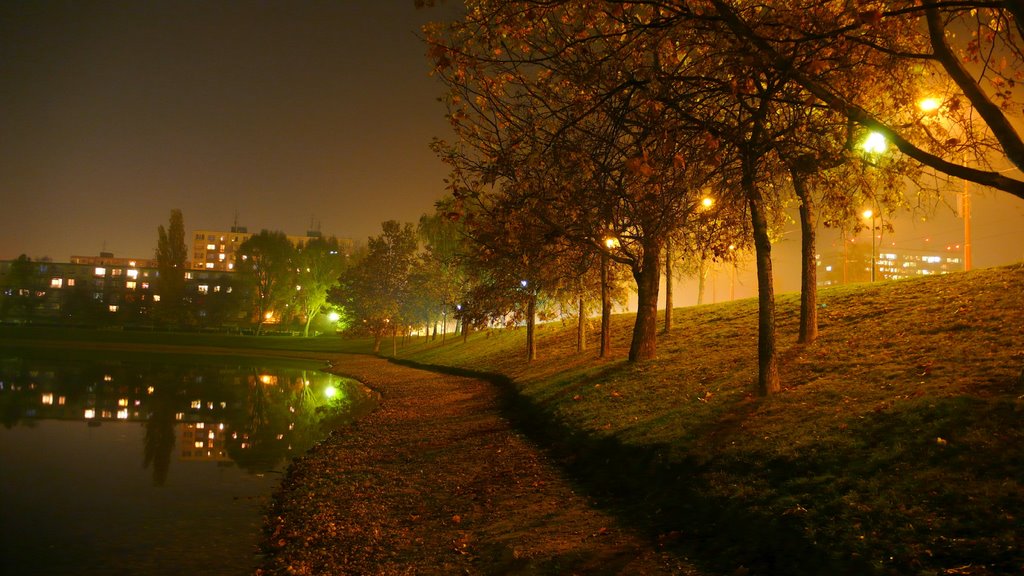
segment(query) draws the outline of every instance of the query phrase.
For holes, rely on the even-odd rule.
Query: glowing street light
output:
[[[708,209],[712,207],[713,206],[715,202],[713,198],[705,196],[701,201],[701,204],[704,209]]]
[[[338,321],[340,319],[340,315],[335,311],[333,311],[328,314],[328,320],[333,323]]]
[[[863,151],[869,154],[879,154],[884,153],[887,149],[888,143],[885,137],[880,133],[871,131],[862,143],[861,147]]]
[[[942,104],[940,99],[932,97],[927,97],[918,101],[918,106],[921,111],[930,114],[938,111]]]
[[[870,219],[871,223],[872,246],[871,261],[871,282],[874,282],[876,278],[876,253],[875,230],[875,219],[873,211],[871,209],[867,209],[862,214],[865,219]]]
[[[959,211],[964,221],[964,239],[963,248],[964,268],[965,272],[971,270],[972,261],[971,238],[971,198],[968,180],[963,180],[963,191],[961,192],[960,199]],[[942,100],[932,97],[927,97],[918,101],[918,106],[921,111],[929,115],[934,115],[938,112],[942,105]],[[966,167],[968,161],[967,156],[967,151],[963,150],[963,163]]]

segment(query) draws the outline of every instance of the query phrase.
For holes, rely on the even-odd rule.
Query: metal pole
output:
[[[971,198],[969,188],[969,183],[965,179],[964,184],[963,199],[964,235],[964,271],[970,271],[972,267],[971,223]]]
[[[871,268],[871,282],[875,282],[876,276],[876,252],[875,217],[872,213],[872,245]]]

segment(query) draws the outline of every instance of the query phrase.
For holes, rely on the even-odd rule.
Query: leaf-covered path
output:
[[[655,545],[621,527],[614,517],[593,507],[586,496],[576,492],[571,481],[500,414],[498,391],[486,381],[421,371],[365,356],[339,356],[333,367],[336,373],[357,378],[383,396],[378,409],[352,426],[336,431],[288,470],[268,519],[267,555],[262,574],[699,574],[683,560],[658,550]]]

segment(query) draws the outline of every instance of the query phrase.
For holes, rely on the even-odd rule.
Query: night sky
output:
[[[437,8],[416,10],[412,0],[347,0],[336,2],[81,1],[0,2],[0,259],[47,256],[59,261],[106,250],[125,257],[152,257],[159,225],[166,225],[171,209],[182,208],[186,229],[228,229],[235,221],[255,232],[267,227],[298,235],[318,225],[324,234],[365,241],[387,219],[414,221],[442,196],[445,167],[428,148],[433,136],[447,136],[440,81],[430,77],[425,47],[417,35],[421,24],[457,15],[459,2],[448,2]]]
[[[124,257],[152,257],[158,228],[175,208],[183,209],[186,231],[229,228],[235,221],[254,232],[267,228],[297,235],[317,226],[325,234],[362,240],[379,232],[382,220],[415,221],[442,196],[446,169],[427,147],[433,137],[449,135],[441,103],[442,84],[430,76],[424,46],[416,34],[424,22],[456,17],[461,3],[451,0],[437,8],[416,10],[412,0],[270,1],[0,2],[0,259],[47,256],[57,261],[107,250]],[[974,266],[989,266],[1024,260],[1024,200],[974,187]],[[952,245],[962,240],[963,223],[953,215],[953,196],[927,222],[903,213],[887,241],[918,248],[923,241]],[[798,290],[799,234],[792,223],[775,246],[777,290]],[[742,277],[737,296],[754,294],[752,263]],[[825,252],[837,241],[832,232],[822,231],[818,247]]]

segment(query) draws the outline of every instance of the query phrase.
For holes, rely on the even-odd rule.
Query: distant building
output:
[[[129,258],[119,257],[115,257],[113,253],[109,252],[100,252],[99,256],[71,256],[70,263],[97,266],[112,267],[135,268],[157,268],[157,263],[156,259]]]
[[[888,247],[878,248],[874,255],[875,275],[876,281],[902,279],[964,271],[964,263],[961,249],[952,246],[945,249],[937,249],[925,250]],[[871,280],[872,258],[871,246],[850,243],[846,251],[835,251],[817,255],[817,282],[819,286],[826,286],[858,282],[867,282]]]
[[[77,257],[80,261],[72,263],[58,263],[46,261],[31,261],[29,275],[17,275],[11,272],[15,261],[0,261],[0,320],[40,321],[78,324],[113,323],[129,324],[153,322],[150,315],[154,304],[161,300],[157,288],[159,273],[154,261],[116,258],[105,253],[99,257]],[[185,295],[198,324],[237,324],[239,320],[234,307],[226,305],[225,300],[236,298],[235,285],[237,280],[221,271],[185,271]]]
[[[229,231],[207,230],[198,230],[193,233],[191,269],[198,270],[233,272],[236,266],[236,255],[242,243],[255,234],[248,232],[246,227],[232,226]],[[300,246],[315,238],[323,237],[319,231],[309,231],[303,236],[287,236],[288,240],[295,246]],[[346,252],[351,252],[352,243],[351,239],[339,239],[339,243]]]

